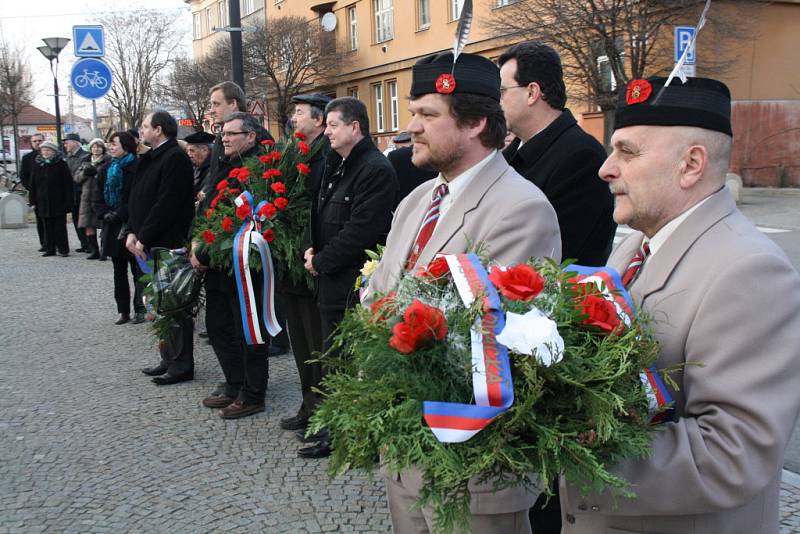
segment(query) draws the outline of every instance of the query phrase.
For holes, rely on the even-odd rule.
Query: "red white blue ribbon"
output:
[[[591,267],[575,265],[569,265],[566,270],[570,272],[575,272],[579,283],[595,283],[603,296],[615,304],[619,317],[629,327],[635,310],[630,295],[625,288],[618,273],[614,269],[605,267]],[[640,373],[640,378],[645,388],[649,403],[650,422],[654,424],[669,421],[674,417],[674,402],[660,374],[654,365]]]
[[[496,337],[504,328],[505,320],[497,290],[489,280],[487,272],[476,255],[472,254],[445,255],[457,289],[465,305],[470,307],[477,297],[483,298],[482,306],[483,312],[471,329],[473,380],[473,390],[476,404],[468,404],[428,401],[423,402],[423,414],[426,422],[440,442],[451,443],[465,442],[483,429],[513,404],[514,396],[510,365],[507,348],[496,341]]]
[[[261,208],[266,202],[262,202],[253,210],[253,199],[250,192],[245,191],[234,200],[237,207],[245,205],[249,208],[249,212],[236,234],[233,243],[233,264],[245,340],[248,345],[264,344],[265,340],[259,322],[258,310],[249,265],[249,255],[251,243],[256,246],[260,255],[262,268],[263,288],[261,297],[263,305],[263,323],[269,336],[276,336],[281,330],[275,314],[274,301],[274,274],[269,246],[261,234],[261,226],[264,218],[258,215]]]

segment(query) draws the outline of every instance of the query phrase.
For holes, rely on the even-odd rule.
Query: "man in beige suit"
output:
[[[402,201],[395,213],[384,256],[370,281],[367,299],[391,291],[405,272],[427,266],[437,253],[462,253],[477,245],[483,245],[491,257],[503,264],[521,263],[533,256],[549,256],[559,260],[561,252],[560,234],[555,212],[541,191],[510,168],[500,152],[506,132],[505,121],[500,105],[500,80],[498,67],[482,56],[460,54],[454,70],[452,53],[425,57],[414,66],[410,108],[412,119],[408,127],[413,141],[413,164],[418,167],[439,170],[439,176],[419,186]],[[471,525],[473,533],[529,533],[531,528],[526,513],[537,497],[519,486],[495,492],[490,484],[472,484]],[[433,523],[432,511],[428,508],[412,509],[422,486],[421,473],[413,468],[397,473],[386,473],[386,484],[394,531],[399,534],[431,532]],[[437,191],[446,191],[437,198]]]
[[[638,230],[619,244],[608,263],[630,278],[629,289],[635,302],[654,319],[655,333],[661,345],[658,367],[688,364],[676,377],[681,391],[672,391],[675,411],[672,420],[661,425],[653,436],[653,455],[648,459],[622,462],[613,469],[630,483],[637,498],[613,500],[607,493],[582,496],[573,484],[560,483],[564,533],[777,533],[780,480],[784,451],[800,410],[800,277],[780,249],[743,217],[724,184],[731,149],[730,94],[725,84],[711,79],[689,78],[685,85],[677,79],[658,96],[665,79],[633,80],[620,99],[612,141],[613,151],[599,171],[616,197],[614,220]],[[644,249],[642,267],[628,269],[640,249]]]

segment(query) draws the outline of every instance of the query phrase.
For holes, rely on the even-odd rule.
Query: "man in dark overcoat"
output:
[[[36,157],[40,152],[40,147],[44,140],[43,134],[35,133],[30,138],[32,150],[22,157],[20,169],[20,178],[23,185],[29,192],[31,188],[30,182],[35,164]],[[39,252],[45,252],[44,231],[43,221],[40,215],[35,211],[37,231],[40,245]]]
[[[65,136],[63,141],[64,147],[64,158],[73,177],[74,177],[80,166],[84,158],[89,155],[82,147],[79,135],[71,133]],[[74,203],[71,210],[74,228],[81,245],[75,252],[89,252],[88,244],[85,233],[85,229],[78,227],[79,212],[82,189],[82,184],[78,183],[73,183],[74,193],[73,195]]]
[[[399,187],[394,169],[369,138],[369,122],[366,107],[361,101],[351,97],[342,97],[331,101],[326,107],[326,132],[331,148],[317,201],[312,209],[311,220],[312,246],[304,252],[305,267],[317,280],[317,302],[320,312],[324,351],[331,348],[333,335],[347,308],[358,304],[358,296],[353,287],[367,258],[365,251],[384,243],[391,223],[392,210],[396,203]],[[323,431],[319,441],[298,451],[300,457],[315,458],[327,456],[330,452],[330,437]]]
[[[603,266],[610,253],[616,228],[612,217],[613,198],[606,185],[598,179],[598,171],[606,156],[603,146],[580,128],[570,111],[565,108],[566,94],[560,58],[551,47],[537,42],[525,42],[511,47],[498,59],[501,66],[501,102],[509,128],[518,137],[502,153],[514,169],[541,189],[555,209],[560,226],[563,259],[576,259],[579,265]]]
[[[177,123],[173,117],[163,110],[146,115],[141,128],[142,137],[151,149],[141,156],[128,204],[128,232],[126,246],[135,256],[145,259],[149,250],[154,247],[177,249],[185,245],[194,214],[193,173],[191,161],[176,141]],[[157,366],[144,369],[143,373],[154,376],[153,382],[159,385],[173,384],[193,379],[194,366],[193,355],[193,320],[187,313],[178,320],[179,328],[171,341],[161,346],[161,361]]]

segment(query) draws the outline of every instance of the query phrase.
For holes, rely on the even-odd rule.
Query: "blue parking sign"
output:
[[[109,66],[103,61],[99,59],[85,58],[75,63],[72,69],[70,79],[74,90],[81,96],[88,99],[97,99],[106,95],[110,89],[112,84],[112,75]]]
[[[684,52],[691,44],[695,33],[695,27],[689,26],[676,26],[674,32],[675,39],[674,54],[674,61],[677,63]],[[684,64],[688,65],[692,65],[696,63],[696,52],[694,44],[692,44]]]

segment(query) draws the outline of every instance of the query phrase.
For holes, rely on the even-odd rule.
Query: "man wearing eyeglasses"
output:
[[[612,219],[613,197],[598,176],[598,171],[606,156],[603,146],[580,128],[570,111],[565,108],[566,94],[560,57],[551,47],[537,42],[524,42],[511,47],[499,58],[501,81],[501,103],[509,128],[518,137],[503,152],[506,159],[515,170],[542,190],[555,209],[561,231],[562,259],[576,259],[580,265],[604,266],[610,253],[616,227]]]
[[[42,134],[36,133],[31,136],[30,141],[32,149],[29,153],[22,157],[20,171],[20,179],[23,185],[26,189],[30,189],[30,184],[32,172],[35,164],[36,157],[39,153],[41,144],[45,141]],[[44,241],[44,230],[43,221],[35,209],[36,215],[37,231],[40,244],[39,252],[45,252]]]
[[[268,357],[269,344],[259,345],[248,345],[245,340],[239,309],[238,291],[233,276],[224,271],[208,268],[209,260],[201,244],[194,243],[191,261],[196,270],[206,272],[205,282],[206,292],[206,326],[209,338],[225,378],[225,382],[201,402],[204,407],[221,410],[217,414],[224,419],[237,419],[264,411],[264,401],[268,378]],[[215,184],[228,177],[231,170],[242,166],[244,160],[258,155],[262,128],[257,119],[248,113],[234,112],[225,117],[220,136],[225,155],[218,165],[216,175],[208,178]],[[252,276],[254,294],[261,294],[262,277]],[[260,327],[264,328],[261,321],[262,313],[259,309],[258,319]]]

